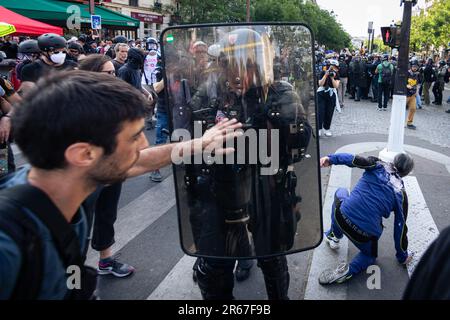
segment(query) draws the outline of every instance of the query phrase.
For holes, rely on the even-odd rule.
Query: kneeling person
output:
[[[321,158],[320,163],[323,168],[332,165],[345,165],[365,169],[364,173],[350,194],[347,189],[340,188],[336,191],[331,214],[331,228],[325,233],[326,239],[331,249],[338,249],[340,240],[345,234],[361,252],[349,263],[340,263],[335,270],[325,270],[319,277],[319,283],[324,285],[343,282],[355,275],[366,270],[368,266],[374,264],[377,257],[378,241],[383,231],[382,218],[389,218],[391,211],[395,213],[394,239],[397,259],[400,264],[407,264],[411,258],[408,254],[407,248],[408,244],[406,220],[408,209],[408,200],[402,179],[412,171],[414,164],[413,160],[408,154],[398,154],[395,158],[393,163],[386,163],[375,157],[366,158],[356,155],[341,153]]]

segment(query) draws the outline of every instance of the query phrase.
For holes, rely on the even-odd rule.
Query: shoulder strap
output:
[[[0,196],[13,201],[21,207],[25,207],[31,210],[41,221],[49,229],[61,258],[65,266],[74,265],[83,266],[78,236],[64,218],[62,214],[45,193],[39,189],[28,184],[22,184],[1,191]]]
[[[42,245],[41,240],[38,234],[37,227],[21,209],[3,197],[0,197],[0,230],[8,235],[14,241],[21,251],[21,257],[22,261],[14,289],[9,300],[36,300],[41,289],[43,274],[43,264]]]

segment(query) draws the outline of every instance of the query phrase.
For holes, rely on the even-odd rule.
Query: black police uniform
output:
[[[294,209],[301,200],[295,193],[297,183],[295,173],[288,168],[301,160],[305,149],[309,142],[311,129],[306,119],[299,97],[288,82],[278,81],[269,87],[266,94],[262,88],[250,88],[243,97],[227,91],[227,80],[219,76],[216,83],[203,86],[192,99],[191,104],[193,119],[204,119],[212,124],[218,112],[223,112],[226,117],[235,118],[244,123],[244,127],[259,129],[280,129],[280,165],[276,174],[271,176],[258,175],[262,164],[227,165],[190,165],[185,178],[188,183],[190,205],[194,239],[199,254],[218,256],[249,256],[250,246],[246,228],[252,232],[256,255],[268,255],[289,250],[292,246],[297,224],[301,214]],[[233,299],[233,272],[235,260],[229,259],[201,258],[197,266],[197,280],[204,299]],[[258,265],[263,271],[269,300],[288,299],[289,275],[286,256],[258,259]],[[212,87],[216,87],[220,93],[211,96]],[[201,109],[206,104],[207,108]],[[219,97],[225,97],[222,101]]]

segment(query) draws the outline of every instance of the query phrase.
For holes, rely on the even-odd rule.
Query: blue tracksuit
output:
[[[407,249],[407,229],[406,222],[408,207],[407,197],[402,179],[391,164],[382,161],[375,157],[366,158],[356,155],[343,153],[329,155],[330,163],[334,165],[346,165],[350,167],[357,167],[365,170],[363,175],[349,195],[346,189],[341,188],[336,191],[332,214],[332,227],[327,233],[333,232],[340,239],[344,232],[349,238],[361,251],[350,264],[350,274],[356,274],[363,271],[370,265],[374,263],[377,255],[376,250],[376,243],[383,231],[382,218],[389,218],[391,211],[395,213],[394,236],[396,255],[399,262],[403,263],[408,256]],[[369,236],[373,240],[366,242],[358,242],[336,222],[335,214],[336,203],[340,199],[340,212],[363,233]]]

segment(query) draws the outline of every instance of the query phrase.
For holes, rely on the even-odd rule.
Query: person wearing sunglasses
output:
[[[23,81],[37,82],[42,77],[54,71],[69,70],[76,69],[78,65],[76,62],[66,59],[67,51],[67,43],[64,37],[51,33],[40,35],[37,40],[40,53],[40,57],[35,61],[23,67],[21,76]]]

